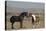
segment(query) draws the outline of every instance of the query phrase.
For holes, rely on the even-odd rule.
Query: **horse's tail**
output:
[[[12,24],[12,28],[13,30],[13,26],[14,22],[13,15],[10,19],[10,21]]]
[[[14,21],[13,16],[10,18],[10,22],[13,23],[14,23]]]

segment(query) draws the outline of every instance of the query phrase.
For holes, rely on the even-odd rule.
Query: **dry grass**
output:
[[[39,18],[39,22],[35,23],[35,25],[32,24],[32,22],[31,17],[28,18],[24,17],[23,24],[22,28],[23,27],[22,29],[29,29],[40,28],[44,28],[44,17],[43,16],[45,15],[40,15]],[[7,26],[7,30],[11,30],[12,28],[11,29],[10,17],[13,15],[8,15],[7,18],[7,23],[6,21]],[[15,22],[13,26],[15,30],[16,29],[21,29],[20,26],[20,22]],[[36,27],[33,27],[34,26]]]

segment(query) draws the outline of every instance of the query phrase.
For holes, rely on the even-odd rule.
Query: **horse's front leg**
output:
[[[13,24],[15,23],[12,23],[12,30],[13,28]]]
[[[20,28],[22,28],[22,21],[20,21]]]

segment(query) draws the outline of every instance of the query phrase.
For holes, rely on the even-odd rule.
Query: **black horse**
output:
[[[25,18],[23,17],[28,15],[28,12],[23,12],[18,16],[12,16],[10,19],[11,24],[12,22],[12,30],[13,28],[13,24],[16,22],[20,22],[20,28],[22,28],[22,20]]]

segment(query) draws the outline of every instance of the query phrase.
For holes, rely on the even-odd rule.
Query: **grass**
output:
[[[22,29],[28,29],[33,29],[33,28],[31,17],[28,18],[27,17],[24,21],[23,19],[23,27],[22,25],[23,28]],[[40,15],[39,18],[40,19],[39,22],[35,23],[35,27],[34,28],[44,28],[45,27],[44,24],[44,15]],[[11,26],[10,19],[11,15],[9,16],[8,14],[7,19],[7,23],[6,21],[7,26],[6,24],[7,30],[11,30]],[[20,22],[15,22],[13,26],[15,30],[16,29],[20,29]]]

